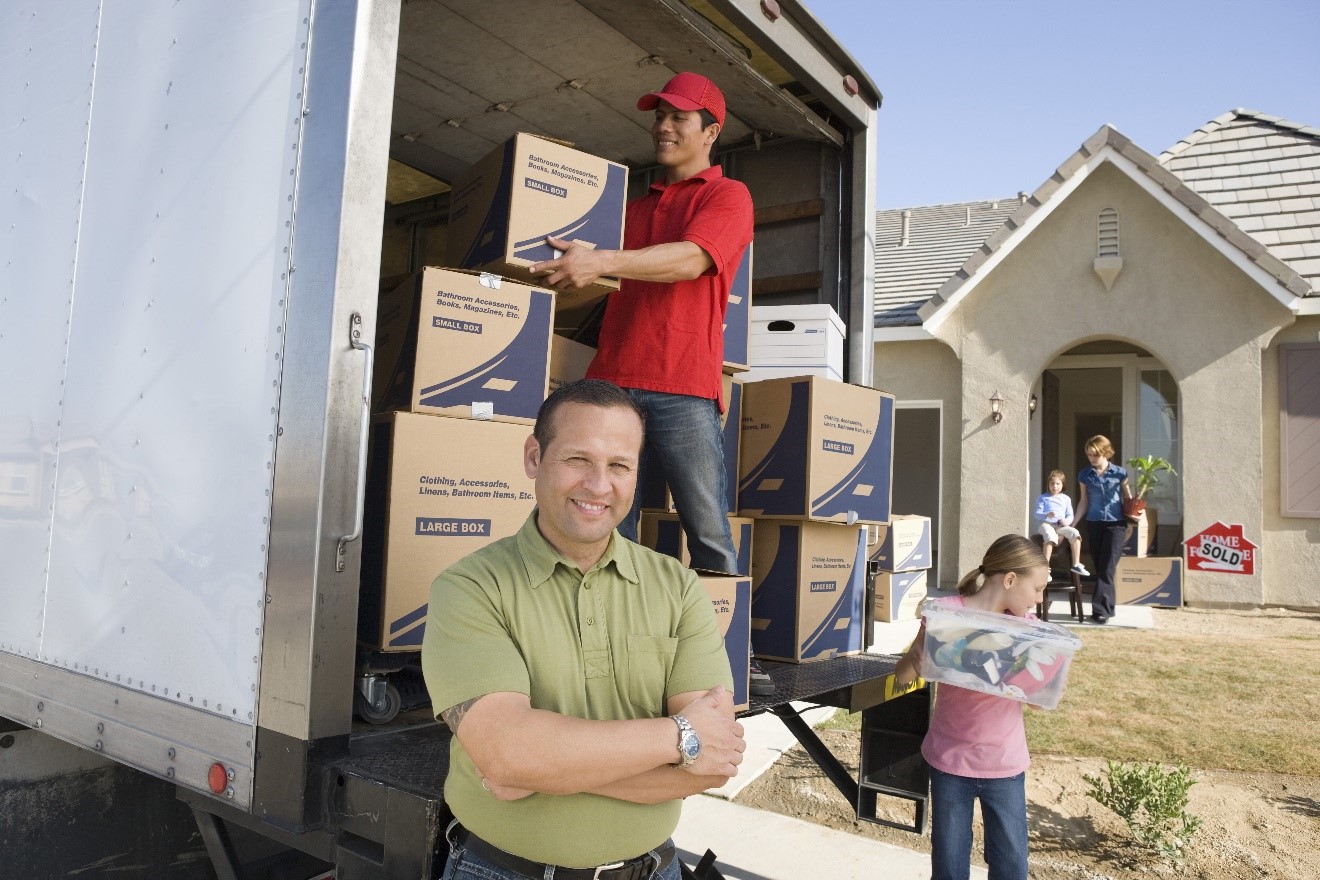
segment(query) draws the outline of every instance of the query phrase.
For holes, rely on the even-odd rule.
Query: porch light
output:
[[[992,420],[998,424],[1002,419],[1002,407],[1004,400],[997,388],[989,399]]]
[[[1038,403],[1039,403],[1037,395],[1033,393],[1029,398],[1028,405],[1029,419],[1033,417],[1038,407]]]

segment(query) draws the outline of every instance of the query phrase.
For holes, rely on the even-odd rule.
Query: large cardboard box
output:
[[[927,570],[900,572],[878,572],[875,581],[875,598],[874,613],[876,621],[891,622],[917,619],[919,615],[919,607],[928,594]]]
[[[422,642],[430,587],[436,576],[459,559],[499,538],[516,534],[534,507],[533,482],[525,476],[522,465],[523,444],[529,432],[525,426],[397,412],[375,418],[372,429],[359,610],[359,640],[384,651],[419,651]]]
[[[756,306],[751,309],[750,321],[749,380],[805,375],[813,375],[843,381],[844,324],[832,307],[827,304],[802,304],[779,306]]]
[[[884,392],[816,377],[798,377],[745,383],[743,390],[741,446],[739,468],[739,514],[756,517],[798,517],[839,522],[886,523],[890,517],[894,417],[894,397]]]
[[[374,411],[397,410],[531,425],[546,394],[554,293],[489,274],[428,267],[380,298],[373,392]]]
[[[750,317],[752,292],[751,288],[753,256],[753,245],[749,244],[735,273],[729,295],[723,328],[723,342],[724,352],[723,369],[726,374],[745,371],[749,368],[750,346]]]
[[[722,380],[725,408],[722,415],[723,435],[722,443],[725,473],[725,508],[727,513],[737,514],[741,419],[741,408],[743,385],[739,378],[725,375]],[[675,510],[673,498],[665,481],[652,471],[650,478],[638,484],[637,491],[641,509],[648,510]]]
[[[534,135],[521,132],[472,166],[451,190],[446,262],[463,268],[483,269],[535,283],[528,269],[532,264],[559,256],[545,241],[547,236],[579,241],[595,248],[621,249],[627,184],[627,167]],[[559,308],[577,308],[602,297],[619,286],[616,280],[604,279],[583,290],[560,293]]]
[[[1183,605],[1183,560],[1178,557],[1121,557],[1118,561],[1114,580],[1117,604],[1144,605],[1177,608]]]
[[[584,378],[596,352],[595,348],[575,341],[556,333],[552,338],[548,387],[550,393],[556,390],[560,385]]]
[[[733,695],[735,711],[749,708],[749,652],[751,601],[751,581],[749,577],[711,576],[703,575],[698,578],[713,602],[718,624],[725,643],[725,648],[733,675],[734,687]]]
[[[752,643],[757,657],[800,663],[864,651],[866,572],[866,527],[789,520],[761,519],[755,522],[753,533],[752,578]]]
[[[639,541],[642,545],[678,559],[685,565],[690,565],[691,561],[686,533],[682,529],[677,512],[654,511],[644,510],[641,514],[639,524]],[[751,557],[753,541],[753,520],[744,517],[728,516],[737,564],[737,571],[725,574],[750,575]]]
[[[902,572],[928,569],[932,566],[931,523],[929,517],[917,515],[894,515],[888,523],[879,525],[879,543],[871,558],[881,572]]]

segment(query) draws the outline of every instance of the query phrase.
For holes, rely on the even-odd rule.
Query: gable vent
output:
[[[1113,208],[1105,208],[1100,211],[1098,219],[1098,257],[1115,257],[1120,255],[1119,242],[1119,219],[1117,210]]]

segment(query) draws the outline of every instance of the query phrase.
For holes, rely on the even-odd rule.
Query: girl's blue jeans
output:
[[[984,858],[988,867],[988,880],[1028,880],[1028,833],[1025,790],[1025,773],[1006,778],[982,779],[946,774],[932,767],[930,771],[932,826],[932,880],[969,880],[971,858],[973,809],[975,800],[980,799],[984,826]]]

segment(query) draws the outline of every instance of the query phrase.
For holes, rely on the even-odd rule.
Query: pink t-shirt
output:
[[[1029,768],[1030,762],[1024,728],[1022,703],[947,684],[938,683],[928,732],[922,744],[922,754],[930,765],[945,773],[974,778],[1003,778],[1015,776]],[[935,601],[955,607],[965,606],[963,596],[955,596]]]

